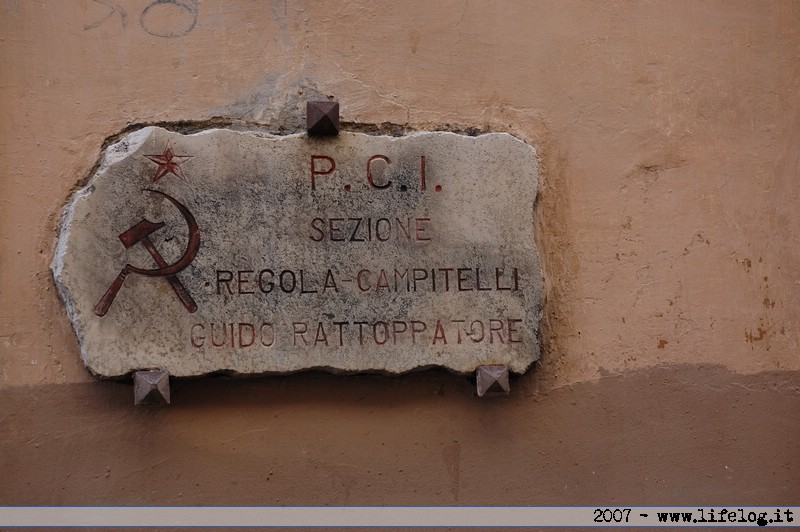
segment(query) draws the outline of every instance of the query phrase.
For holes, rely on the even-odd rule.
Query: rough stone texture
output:
[[[54,263],[54,273],[81,343],[84,362],[95,374],[117,377],[138,369],[161,368],[176,376],[198,375],[220,370],[242,373],[284,372],[310,368],[398,373],[422,367],[443,366],[459,372],[472,372],[479,365],[501,364],[523,373],[539,356],[537,329],[541,311],[542,279],[532,226],[538,176],[535,149],[505,133],[471,137],[449,133],[421,133],[399,138],[348,133],[329,139],[211,130],[186,136],[151,127],[132,133],[110,147],[96,174],[75,196],[68,209]],[[166,225],[147,227],[150,243],[167,265],[187,264],[171,281],[190,295],[179,298],[165,277],[128,272],[113,300],[99,303],[126,264],[150,271],[158,266],[139,236],[125,239],[143,220]],[[192,218],[199,234],[199,248],[191,245]],[[186,216],[168,198],[186,207]]]

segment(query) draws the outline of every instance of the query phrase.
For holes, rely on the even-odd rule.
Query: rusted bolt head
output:
[[[307,133],[312,136],[334,136],[338,134],[339,130],[339,103],[327,101],[307,101]]]
[[[169,404],[170,400],[169,374],[166,371],[156,370],[151,371],[139,371],[134,374],[134,399],[135,405]]]
[[[488,365],[486,366],[479,366],[476,371],[477,393],[479,397],[498,395],[506,395],[510,393],[509,376],[508,366],[503,365]]]

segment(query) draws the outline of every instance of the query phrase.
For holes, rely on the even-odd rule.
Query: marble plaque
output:
[[[442,131],[393,137],[344,132],[333,138],[310,138],[305,135],[276,136],[255,132],[209,130],[187,136],[151,126],[130,134],[107,148],[97,172],[66,207],[52,270],[79,341],[84,364],[96,375],[114,377],[145,369],[162,369],[177,377],[221,371],[236,374],[282,373],[315,368],[332,371],[399,373],[437,365],[464,374],[482,365],[507,365],[514,372],[524,372],[540,355],[537,332],[542,302],[542,276],[534,236],[533,215],[538,179],[536,150],[510,135],[493,133],[472,137]]]

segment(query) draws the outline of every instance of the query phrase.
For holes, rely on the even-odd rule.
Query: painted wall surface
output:
[[[800,4],[789,2],[422,2],[376,2],[73,0],[67,2],[1,1],[0,6],[0,435],[1,504],[800,504],[800,358],[798,354],[800,297]],[[546,299],[539,367],[514,380],[509,398],[477,399],[470,379],[435,371],[396,377],[308,374],[247,380],[212,378],[173,382],[173,405],[161,409],[133,408],[130,383],[95,381],[80,362],[77,342],[55,289],[50,270],[62,208],[91,174],[106,140],[130,128],[156,123],[177,130],[252,123],[278,133],[303,130],[306,99],[338,98],[345,129],[506,131],[540,151],[541,192],[534,219],[508,222],[535,225],[544,268]]]

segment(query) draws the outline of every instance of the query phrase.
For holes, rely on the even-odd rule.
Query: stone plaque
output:
[[[53,267],[55,278],[80,343],[84,363],[97,375],[112,377],[155,367],[180,377],[219,371],[244,374],[289,372],[317,368],[333,371],[398,373],[437,365],[465,374],[482,365],[507,365],[514,372],[524,372],[539,355],[537,332],[541,311],[542,278],[532,225],[538,178],[535,149],[506,133],[470,137],[441,131],[398,137],[346,133],[323,139],[214,129],[187,136],[148,126],[107,148],[99,169],[66,209]]]

